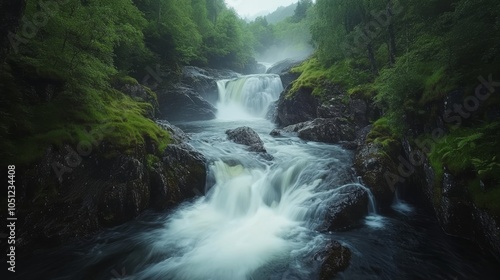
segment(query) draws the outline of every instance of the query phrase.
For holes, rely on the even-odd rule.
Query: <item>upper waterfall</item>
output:
[[[278,99],[280,94],[283,90],[283,86],[279,75],[271,74],[263,74],[259,75],[251,75],[240,77],[236,79],[218,81],[219,102],[218,107],[219,113],[218,117],[224,119],[242,119],[254,117],[264,117],[270,104]]]

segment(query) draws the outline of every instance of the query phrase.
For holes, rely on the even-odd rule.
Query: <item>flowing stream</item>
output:
[[[304,141],[293,137],[274,138],[268,135],[275,126],[263,118],[270,103],[276,100],[283,89],[279,75],[251,75],[232,80],[223,80],[218,83],[220,97],[219,116],[216,120],[176,124],[192,137],[190,143],[208,159],[209,171],[205,194],[166,213],[147,213],[135,221],[104,232],[92,239],[60,249],[54,252],[37,255],[27,262],[18,279],[164,279],[187,280],[300,279],[318,279],[321,263],[316,254],[331,240],[338,240],[352,250],[351,267],[338,275],[338,279],[491,279],[500,271],[492,261],[485,258],[471,245],[444,235],[430,214],[420,212],[399,199],[395,203],[394,212],[382,216],[375,213],[374,200],[366,206],[371,214],[357,227],[346,232],[320,233],[316,229],[322,224],[327,207],[341,195],[339,191],[346,188],[364,188],[351,169],[354,154],[338,146]],[[275,159],[269,160],[256,153],[248,152],[245,147],[227,140],[225,130],[248,125],[260,134],[268,153]]]

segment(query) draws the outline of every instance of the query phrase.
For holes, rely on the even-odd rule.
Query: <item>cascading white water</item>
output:
[[[269,74],[263,74],[259,75],[253,75],[245,76],[230,80],[221,80],[217,82],[219,92],[218,119],[245,119],[259,117],[264,117],[270,104],[278,99],[280,94],[283,90],[283,86],[279,75]]]

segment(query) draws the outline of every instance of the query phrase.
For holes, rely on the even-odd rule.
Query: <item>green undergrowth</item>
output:
[[[395,133],[390,125],[389,118],[385,117],[380,118],[372,124],[372,129],[368,134],[366,140],[367,143],[373,143],[381,145],[384,151],[390,153],[394,152],[393,150],[397,145],[398,141]]]
[[[496,205],[500,197],[500,150],[498,149],[497,142],[500,136],[500,122],[496,121],[488,124],[483,124],[476,127],[470,127],[455,129],[443,137],[437,140],[429,156],[431,164],[436,174],[436,183],[441,184],[445,166],[450,173],[456,176],[466,176],[468,179],[468,188],[475,202],[481,207],[494,211],[496,215],[500,214],[500,205]],[[484,184],[484,189],[478,185],[480,181]]]
[[[352,88],[362,89],[365,84],[369,83],[372,78],[370,73],[363,69],[367,69],[362,62],[356,62],[353,60],[346,60],[340,61],[327,68],[323,66],[317,58],[311,58],[291,70],[292,73],[300,74],[299,78],[293,82],[292,87],[288,94],[292,96],[302,88],[306,88],[312,90],[312,94],[318,97],[323,97],[322,85],[326,82],[334,83],[349,89]]]
[[[31,88],[25,87],[22,80],[17,80],[9,72],[10,68],[4,65],[0,78],[3,92],[1,109],[3,121],[0,128],[2,161],[10,161],[6,164],[28,164],[38,159],[42,156],[49,145],[60,147],[67,144],[75,150],[79,147],[91,147],[94,151],[102,142],[109,142],[114,152],[122,153],[132,153],[138,145],[144,145],[146,137],[151,139],[161,151],[172,141],[169,134],[152,121],[146,117],[146,112],[151,109],[151,104],[143,102],[138,102],[121,92],[108,87],[99,87],[93,88],[87,85],[67,84],[47,100],[41,100]]]

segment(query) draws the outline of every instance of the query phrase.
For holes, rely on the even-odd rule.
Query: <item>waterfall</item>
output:
[[[266,115],[269,105],[278,99],[280,94],[283,90],[283,86],[279,75],[269,74],[264,74],[260,75],[252,75],[240,77],[236,79],[226,80],[221,80],[217,82],[219,95],[218,114],[218,119],[239,119],[260,118]]]

